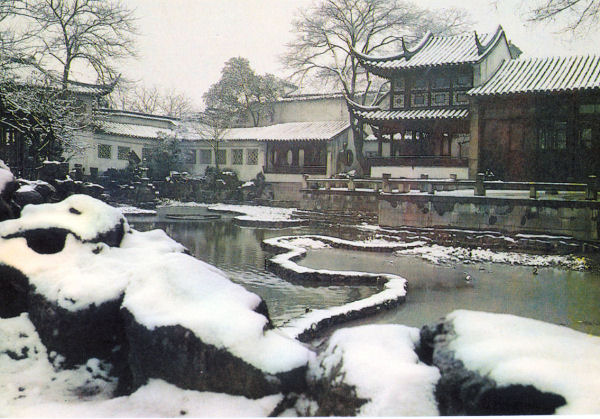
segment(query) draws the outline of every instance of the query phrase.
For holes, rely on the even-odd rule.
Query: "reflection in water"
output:
[[[277,325],[305,313],[307,308],[317,309],[340,305],[370,296],[378,291],[373,287],[365,286],[339,286],[317,287],[304,286],[286,281],[265,269],[265,259],[273,256],[261,248],[261,244],[264,239],[281,235],[315,233],[308,228],[300,228],[274,230],[240,227],[228,220],[214,220],[199,222],[167,221],[153,222],[146,221],[140,222],[131,216],[129,221],[132,227],[140,231],[145,231],[157,228],[163,229],[170,236],[185,246],[196,257],[221,269],[232,281],[242,284],[246,289],[259,295],[266,301],[272,321]]]
[[[406,303],[395,309],[362,322],[399,323],[417,327],[434,322],[451,311],[459,308],[513,314],[565,325],[580,331],[600,335],[600,278],[597,273],[575,272],[552,268],[540,268],[537,275],[533,275],[533,268],[489,263],[445,265],[434,265],[416,257],[335,249],[310,250],[300,265],[316,268],[367,271],[378,273],[394,273],[408,279],[409,288]],[[275,324],[280,324],[289,319],[303,314],[307,308],[322,308],[340,305],[366,297],[376,292],[375,287],[361,286],[346,286],[310,287],[288,282],[265,270],[264,260],[272,255],[261,248],[263,239],[284,235],[324,233],[308,227],[272,230],[237,226],[227,219],[193,222],[172,221],[166,222],[145,221],[139,222],[131,216],[130,222],[133,227],[142,231],[158,228],[164,229],[170,236],[187,247],[194,256],[223,270],[231,280],[241,284],[264,299]],[[472,285],[465,282],[465,272],[473,277]]]

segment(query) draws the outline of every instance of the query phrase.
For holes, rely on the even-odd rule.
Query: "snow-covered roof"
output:
[[[155,139],[170,136],[174,134],[174,130],[165,129],[153,126],[136,123],[125,123],[109,121],[100,121],[98,130],[101,132],[114,135],[138,138]]]
[[[498,27],[495,33],[477,34],[476,32],[452,36],[435,36],[430,33],[426,34],[416,47],[412,49],[407,48],[403,43],[403,50],[398,54],[385,57],[377,57],[366,55],[353,50],[353,52],[360,62],[369,72],[386,77],[397,71],[423,68],[476,63],[482,60],[498,43],[505,35],[502,28]]]
[[[436,109],[422,109],[400,110],[363,110],[357,109],[353,111],[357,116],[365,120],[372,121],[387,121],[410,120],[428,120],[451,119],[466,119],[469,115],[468,109],[464,108],[438,108]]]
[[[330,140],[350,127],[349,121],[343,120],[331,121],[295,122],[278,124],[262,127],[238,128],[228,129],[223,135],[222,139],[231,141],[242,140],[271,141],[319,141]],[[209,133],[200,136],[196,139],[208,139]]]
[[[567,92],[600,89],[600,56],[571,56],[569,57],[538,57],[505,61],[492,77],[482,85],[470,90],[469,94],[474,96],[503,95],[524,93]]]
[[[5,65],[3,68],[3,79],[9,81],[28,86],[55,89],[62,89],[62,84],[61,77],[58,73],[51,71],[43,71],[35,65],[20,62]],[[117,78],[110,83],[104,84],[87,83],[71,80],[67,81],[67,90],[71,92],[83,95],[99,96],[103,96],[112,92],[119,79]]]

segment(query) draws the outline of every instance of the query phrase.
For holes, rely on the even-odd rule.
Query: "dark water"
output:
[[[221,269],[232,281],[242,284],[247,289],[261,296],[266,301],[272,321],[278,325],[305,312],[307,308],[324,308],[340,305],[370,296],[378,291],[372,287],[364,286],[342,286],[308,287],[286,281],[273,274],[265,269],[265,259],[274,256],[260,247],[263,239],[284,235],[317,233],[309,228],[268,229],[240,227],[231,222],[231,218],[224,217],[219,220],[210,220],[199,222],[167,221],[156,221],[154,217],[128,217],[131,226],[141,232],[157,228],[165,230],[168,235],[185,246],[196,257]]]
[[[435,265],[414,256],[409,256],[350,251],[338,249],[322,249],[317,251],[309,251],[306,258],[299,262],[300,265],[314,268],[360,270],[368,268],[372,272],[392,273],[405,277],[408,282],[408,291],[405,304],[376,318],[370,318],[368,322],[387,323],[399,323],[417,327],[434,322],[448,313],[458,308],[503,313],[508,313],[567,326],[583,332],[600,335],[600,275],[591,273],[572,271],[556,268],[539,268],[536,275],[531,267],[492,263]],[[473,278],[469,284],[464,281],[467,273]]]
[[[370,318],[365,322],[388,323],[399,323],[417,327],[433,322],[458,308],[513,314],[563,325],[600,336],[600,275],[591,273],[569,271],[556,268],[540,268],[536,276],[531,267],[486,263],[473,264],[435,265],[416,257],[332,249],[311,250],[299,264],[314,268],[394,273],[408,279],[409,289],[406,303],[398,308],[377,317]],[[159,221],[154,217],[128,217],[131,225],[139,231],[162,228],[173,238],[187,247],[193,255],[223,270],[231,280],[241,284],[264,299],[274,322],[280,324],[303,313],[306,308],[323,308],[340,305],[366,297],[376,292],[375,288],[364,286],[348,286],[308,287],[286,281],[264,269],[264,261],[273,255],[260,247],[264,239],[278,236],[315,233],[336,235],[307,227],[283,229],[269,229],[238,227],[228,218],[198,222]],[[473,278],[471,285],[464,283],[465,271]]]

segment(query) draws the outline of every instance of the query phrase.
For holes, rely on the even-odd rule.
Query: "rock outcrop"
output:
[[[423,360],[439,368],[441,377],[437,385],[436,394],[441,415],[459,416],[466,415],[472,416],[495,415],[546,415],[555,413],[557,408],[566,404],[565,398],[558,394],[541,391],[533,386],[516,383],[508,385],[504,384],[500,385],[493,379],[467,367],[464,362],[457,358],[455,352],[451,347],[451,343],[457,337],[452,320],[446,319],[435,325],[425,326],[421,329],[421,356]]]
[[[154,378],[159,378],[185,389],[219,392],[257,398],[272,394],[305,391],[306,371],[310,351],[298,342],[272,333],[266,305],[259,297],[232,283],[216,269],[185,254],[185,249],[160,231],[141,233],[131,230],[122,214],[115,209],[86,195],[74,195],[59,203],[26,206],[20,218],[0,223],[0,317],[12,317],[27,312],[48,352],[60,355],[63,368],[73,368],[94,357],[113,365],[111,374],[119,379],[118,394],[128,394]],[[178,310],[186,311],[187,315],[179,318]],[[289,364],[276,358],[288,359],[294,354]],[[239,325],[232,325],[232,319],[239,319]],[[186,320],[187,324],[179,324],[178,319]],[[208,305],[215,308],[196,309]]]

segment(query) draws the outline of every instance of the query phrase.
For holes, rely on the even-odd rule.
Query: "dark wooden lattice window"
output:
[[[128,147],[118,146],[117,152],[117,156],[118,160],[128,160],[129,156],[130,148]]]
[[[103,144],[98,144],[98,158],[105,159],[111,159],[112,149],[111,145]]]
[[[226,150],[218,150],[216,154],[216,158],[217,164],[223,165],[227,164],[227,155]]]
[[[232,149],[232,164],[235,165],[242,165],[243,163],[243,149]]]
[[[248,149],[247,152],[247,165],[257,165],[258,163],[258,149]]]

